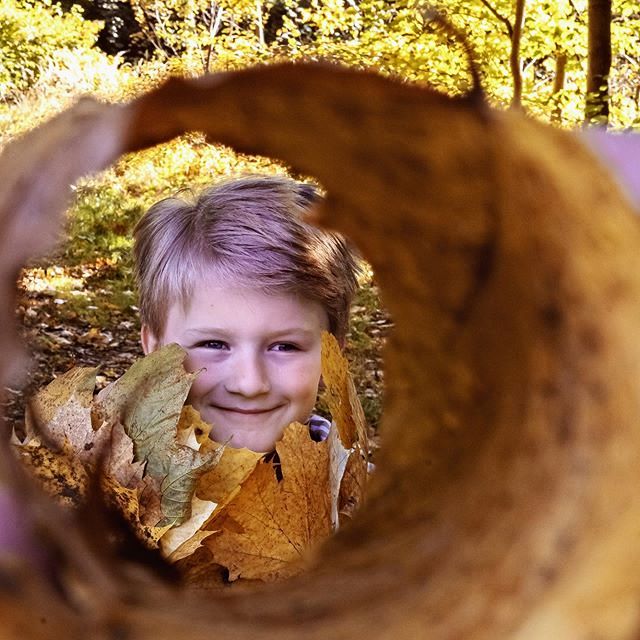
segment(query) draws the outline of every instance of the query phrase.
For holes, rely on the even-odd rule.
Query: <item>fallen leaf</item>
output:
[[[314,545],[331,534],[331,510],[329,490],[328,442],[317,443],[311,440],[307,427],[295,422],[285,429],[282,440],[276,443],[276,451],[280,460],[282,480],[278,481],[273,465],[267,462],[260,462],[231,501],[215,515],[206,528],[217,533],[202,543],[211,553],[213,561],[228,568],[231,582],[239,577],[269,581],[294,575],[303,570],[305,553]]]
[[[222,505],[233,494],[246,479],[256,466],[263,454],[255,452],[245,448],[240,449],[229,447],[224,447],[221,457],[217,465],[205,473],[199,478],[195,495],[202,499],[216,502]],[[211,444],[205,444],[206,448],[220,446],[210,440]]]
[[[96,413],[102,418],[117,419],[124,427],[126,433],[134,442],[136,460],[145,460],[147,473],[156,476],[162,476],[166,474],[167,460],[166,451],[175,440],[178,420],[192,382],[194,374],[187,374],[181,366],[185,356],[184,350],[178,344],[169,344],[136,361],[123,376],[109,385],[98,394],[95,404]]]
[[[142,523],[140,515],[140,506],[138,492],[137,490],[124,487],[111,477],[107,476],[101,476],[101,487],[103,491],[103,495],[107,503],[121,513],[131,526],[132,529],[139,539],[151,548],[157,547],[159,541],[162,537],[168,531],[169,527],[158,527],[148,526]]]
[[[347,359],[343,354],[335,337],[325,331],[322,336],[322,374],[325,387],[325,396],[340,438],[330,435],[331,479],[332,505],[332,520],[336,528],[346,520],[351,518],[364,499],[368,475],[368,440],[365,416],[350,373]]]
[[[231,584],[235,585],[242,580],[231,583],[227,580],[228,573],[225,567],[214,562],[211,553],[206,547],[200,546],[190,555],[176,561],[175,566],[182,578],[183,585],[190,590],[204,592],[208,595],[213,591],[218,591],[230,587]]]
[[[155,526],[163,526],[167,524],[180,525],[191,517],[191,501],[195,492],[197,483],[201,475],[216,465],[222,454],[222,448],[215,449],[202,454],[188,447],[171,443],[168,448],[166,454],[168,462],[165,466],[166,474],[160,484],[161,498],[161,509],[163,517]]]
[[[25,418],[25,425],[27,440],[42,431],[45,438],[60,451],[66,440],[78,455],[84,458],[92,456],[91,450],[94,446],[96,434],[92,426],[91,415],[91,406],[96,380],[97,368],[77,367],[56,378],[48,385],[37,393],[27,407]]]
[[[333,419],[337,425],[341,440],[346,449],[350,449],[358,441],[366,451],[367,433],[365,416],[349,371],[348,362],[344,356],[334,335],[323,331],[322,338],[322,376],[325,386],[326,401]]]
[[[27,444],[16,448],[15,451],[22,463],[31,470],[33,475],[48,494],[66,506],[75,507],[79,506],[85,498],[88,484],[88,476],[81,462],[65,451],[59,452],[53,451],[39,443],[36,438]]]
[[[128,436],[133,440],[135,460],[146,463],[145,474],[160,481],[160,507],[161,517],[155,526],[178,525],[189,519],[192,499],[198,478],[218,462],[222,452],[217,449],[208,449],[205,454],[177,442],[178,431],[177,427],[188,392],[195,375],[186,373],[182,365],[186,353],[177,343],[162,347],[134,363],[124,375],[100,392],[94,404],[96,415],[105,422],[120,422]],[[148,508],[145,513],[146,522],[153,511]]]
[[[207,522],[216,507],[216,503],[206,500],[201,500],[195,496],[192,498],[191,517],[180,525],[172,528],[160,539],[160,547],[163,554],[172,562],[178,561],[194,553],[204,539],[213,533],[213,531],[200,531],[201,527]]]
[[[361,507],[365,499],[368,479],[368,468],[369,466],[367,454],[358,446],[349,454],[341,481],[339,492],[337,505],[339,521],[340,526],[344,525],[347,520],[351,520],[359,507]]]
[[[176,442],[194,449],[199,450],[201,444],[209,439],[209,434],[211,430],[211,425],[203,421],[198,411],[194,409],[191,405],[187,405],[182,408],[177,426],[177,433]]]
[[[121,423],[117,422],[110,426],[106,424],[100,428],[109,434],[109,439],[104,439],[104,456],[101,460],[103,465],[102,471],[116,480],[123,486],[131,488],[138,486],[142,478],[145,466],[144,461],[134,461],[134,444],[132,440],[126,433]]]
[[[331,521],[333,531],[337,530],[340,524],[341,498],[342,493],[348,493],[351,487],[343,487],[343,480],[349,459],[351,455],[351,450],[346,450],[339,436],[335,423],[332,423],[330,431],[327,440],[329,452],[329,486],[331,510]]]

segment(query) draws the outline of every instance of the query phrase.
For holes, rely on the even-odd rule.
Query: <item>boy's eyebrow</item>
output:
[[[185,336],[192,336],[196,337],[209,336],[213,334],[225,336],[230,333],[226,330],[221,328],[215,327],[196,327],[185,330]]]
[[[316,332],[310,329],[307,329],[303,327],[291,327],[289,328],[280,329],[269,334],[268,335],[269,338],[273,339],[284,336],[291,335],[301,336],[305,337],[310,336],[308,337],[314,336]]]
[[[185,331],[185,337],[207,337],[214,334],[224,337],[231,335],[230,331],[217,327],[194,327]],[[293,335],[305,337],[310,337],[315,336],[315,330],[298,327],[289,327],[277,330],[267,334],[267,338],[274,339],[280,337]]]

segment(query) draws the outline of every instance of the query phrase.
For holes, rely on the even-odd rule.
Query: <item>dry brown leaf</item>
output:
[[[35,437],[28,444],[15,446],[15,453],[44,490],[63,505],[70,507],[78,507],[86,502],[90,479],[90,474],[96,472],[92,467],[88,470],[73,450],[67,444],[62,451],[53,451],[47,447],[39,444]],[[140,520],[140,506],[138,496],[138,491],[124,487],[115,479],[108,475],[103,475],[99,478],[105,502],[120,512],[123,517],[128,521],[139,538],[149,546],[156,546],[160,537],[165,533],[166,529],[146,526]]]
[[[104,425],[99,429],[109,433],[109,439],[104,438],[104,456],[101,460],[103,473],[114,478],[121,486],[132,488],[136,487],[141,483],[145,465],[144,461],[134,461],[134,445],[132,440],[125,432],[121,423],[115,422],[109,429],[109,425]]]
[[[75,367],[57,378],[36,394],[27,409],[26,416],[26,425],[27,433],[40,432],[45,443],[55,451],[66,449],[85,464],[94,467],[98,460],[102,465],[102,472],[115,478],[123,486],[134,486],[141,478],[144,465],[134,461],[132,440],[127,436],[119,422],[96,421],[93,400],[97,368]]]
[[[335,527],[351,518],[364,499],[366,490],[368,474],[368,442],[366,420],[356,389],[349,370],[348,362],[334,336],[325,331],[322,336],[322,374],[325,387],[325,396],[340,438],[330,436],[331,470],[331,484],[333,513],[332,517]]]
[[[329,452],[329,487],[331,506],[331,516],[332,530],[336,531],[340,524],[340,516],[341,508],[344,498],[341,499],[341,494],[348,494],[352,486],[343,486],[345,473],[352,451],[345,449],[334,422],[330,430],[327,440]],[[357,498],[353,497],[354,503]]]
[[[234,448],[215,442],[208,437],[212,426],[203,421],[199,413],[192,406],[188,405],[183,408],[178,425],[178,442],[187,445],[204,453],[214,452],[221,453],[221,457],[213,468],[201,475],[197,483],[196,494],[201,500],[212,501],[221,505],[234,493],[238,490],[241,483],[246,479],[262,456],[262,454],[243,448]]]
[[[214,531],[202,531],[201,528],[209,519],[217,505],[213,502],[199,499],[195,495],[192,499],[191,512],[191,518],[180,525],[169,529],[160,541],[160,547],[163,554],[173,563],[194,553],[204,539],[211,535]]]
[[[282,440],[275,445],[280,460],[282,479],[279,483],[273,465],[266,462],[259,463],[236,495],[207,525],[207,529],[216,531],[216,535],[205,540],[203,544],[211,553],[213,561],[228,568],[231,582],[239,577],[269,581],[294,575],[304,569],[303,559],[311,547],[331,534],[331,510],[329,490],[329,475],[328,442],[312,442],[307,426],[295,423],[285,429]]]
[[[206,472],[199,478],[195,494],[202,500],[207,500],[222,504],[231,496],[246,479],[256,466],[263,454],[255,452],[245,448],[240,449],[229,447],[225,447],[220,459],[216,466]],[[206,447],[220,447],[210,440],[211,444],[205,444]]]
[[[194,449],[199,450],[201,444],[208,441],[211,425],[203,421],[198,411],[194,409],[191,405],[187,405],[182,408],[177,426],[177,434],[176,441],[180,444],[188,446]]]
[[[183,585],[192,591],[196,591],[205,592],[207,597],[211,597],[212,592],[221,590],[227,588],[232,584],[237,584],[240,580],[230,584],[226,578],[228,574],[227,570],[222,566],[214,562],[210,551],[204,546],[200,546],[192,554],[176,561],[175,566],[181,576]]]
[[[138,538],[148,546],[152,548],[157,547],[159,541],[167,531],[168,527],[156,527],[148,526],[142,523],[140,517],[140,506],[138,492],[137,490],[125,487],[109,476],[104,476],[100,479],[104,497],[107,503],[114,508],[128,521]]]
[[[344,525],[347,521],[352,519],[356,511],[362,506],[365,499],[368,480],[368,470],[369,464],[367,455],[360,447],[356,447],[348,456],[343,474],[341,480],[338,497],[337,507],[340,526]]]
[[[146,526],[155,527],[156,525],[161,526],[173,526],[171,525],[158,525],[163,519],[161,484],[161,480],[145,474],[142,479],[137,485],[140,507],[140,518],[142,523]]]
[[[73,458],[80,471],[102,474],[107,501],[113,503],[138,530],[144,540],[154,538],[150,528],[158,529],[188,520],[198,478],[221,457],[222,447],[212,445],[207,436],[209,428],[191,407],[184,407],[178,430],[175,423],[193,376],[186,374],[182,366],[184,351],[174,344],[136,362],[125,375],[104,390],[94,400],[95,369],[76,368],[59,377],[38,393],[32,404],[43,439],[54,450],[43,462],[49,466],[59,459],[53,454],[62,449]],[[76,488],[62,475],[61,480],[50,487],[50,491],[72,492]],[[207,443],[200,454],[196,429],[201,440]],[[135,442],[125,431],[125,424],[136,437]],[[180,438],[191,442],[193,447],[180,444]]]
[[[175,443],[177,424],[194,375],[186,373],[182,365],[185,355],[184,351],[177,343],[163,347],[136,361],[125,374],[101,391],[94,402],[96,419],[119,421],[124,427],[125,431],[134,442],[136,459],[147,461],[146,473],[158,477],[166,475],[168,449]]]
[[[145,463],[145,474],[160,482],[147,482],[147,496],[143,518],[146,523],[161,527],[169,524],[178,525],[189,519],[191,503],[199,477],[217,463],[222,453],[220,449],[208,449],[202,452],[177,442],[178,432],[177,426],[191,384],[195,376],[186,372],[181,364],[186,353],[178,344],[170,344],[162,347],[134,363],[124,375],[100,392],[94,403],[94,412],[97,419],[107,422],[119,422],[134,443],[135,460]],[[151,518],[157,515],[157,500],[148,493],[159,489],[160,495],[160,520],[154,523]]]
[[[38,422],[47,424],[53,421],[58,411],[72,399],[76,399],[80,406],[87,408],[91,405],[95,388],[97,368],[83,367],[76,367],[57,377],[43,389],[33,396],[31,400],[31,409],[35,410]],[[28,416],[33,411],[27,411]]]
[[[66,506],[77,507],[85,500],[89,477],[82,464],[69,450],[57,452],[39,444],[36,438],[25,445],[16,447],[15,451],[22,463],[26,466],[47,493]]]
[[[352,448],[356,442],[360,443],[364,450],[367,450],[367,433],[365,416],[349,371],[348,362],[344,356],[334,335],[323,331],[322,340],[322,376],[326,390],[326,401],[333,419],[337,425],[341,440],[346,449]]]
[[[25,418],[25,427],[28,439],[37,435],[41,430],[45,439],[60,451],[66,442],[80,456],[84,458],[95,455],[93,451],[96,434],[92,426],[91,415],[91,404],[95,387],[97,368],[77,367],[56,378],[48,385],[37,393],[27,407]]]

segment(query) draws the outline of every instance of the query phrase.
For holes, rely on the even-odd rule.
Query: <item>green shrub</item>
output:
[[[61,49],[89,49],[94,45],[98,32],[101,27],[100,23],[85,21],[79,8],[74,7],[68,12],[63,12],[59,7],[51,5],[51,0],[0,0],[0,100],[12,100],[35,83],[47,62],[55,52]]]

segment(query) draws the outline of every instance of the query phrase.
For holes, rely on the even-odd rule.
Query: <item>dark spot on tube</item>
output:
[[[542,567],[539,572],[540,576],[545,584],[549,585],[554,582],[557,576],[557,568],[553,567]]]
[[[17,576],[5,569],[0,568],[0,593],[5,593],[15,597],[18,595],[21,590],[21,585]]]
[[[548,329],[553,330],[559,329],[564,320],[564,314],[560,307],[554,303],[549,303],[540,309],[540,315],[543,323]]]
[[[108,624],[107,631],[107,637],[111,640],[128,640],[131,636],[130,630],[126,627],[124,623],[120,622],[112,622]]]
[[[554,397],[558,395],[560,390],[558,385],[555,381],[551,380],[543,380],[540,384],[540,391],[543,397],[548,398]]]

